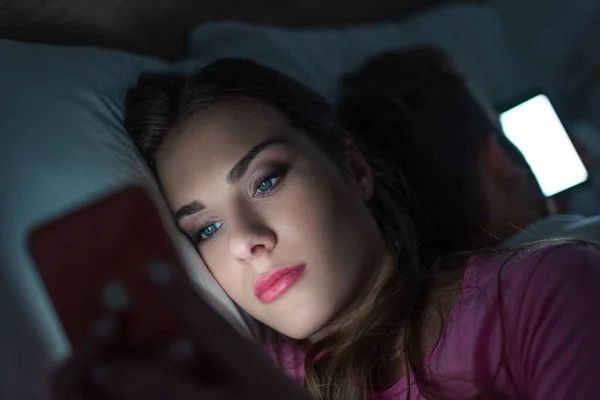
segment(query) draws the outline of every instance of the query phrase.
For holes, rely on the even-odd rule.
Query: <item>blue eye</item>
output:
[[[256,189],[257,192],[262,193],[267,193],[272,190],[277,183],[280,179],[282,177],[278,176],[274,176],[261,182]]]
[[[209,239],[217,233],[218,229],[222,226],[223,222],[218,222],[207,226],[200,231],[197,242],[201,242]]]

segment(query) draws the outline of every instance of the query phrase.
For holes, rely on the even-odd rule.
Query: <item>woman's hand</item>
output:
[[[100,398],[106,398],[118,400],[229,400],[244,398],[231,388],[221,386],[197,383],[185,378],[176,372],[159,364],[144,363],[144,364],[122,361],[96,367],[90,371],[91,380],[98,390]]]
[[[74,350],[71,357],[54,375],[52,390],[55,400],[89,399],[134,400],[199,400],[264,399],[308,400],[308,395],[274,366],[259,347],[241,337],[206,304],[183,271],[163,263],[156,263],[149,268],[149,278],[160,291],[165,302],[186,327],[188,335],[187,345],[175,352],[167,350],[162,354],[142,361],[130,358],[124,351],[119,352],[115,345],[118,341],[118,327],[115,318],[107,317],[98,322],[84,345]],[[191,377],[182,366],[192,360],[196,364],[206,362],[202,369],[218,371],[218,376],[213,376],[213,381],[201,380]]]

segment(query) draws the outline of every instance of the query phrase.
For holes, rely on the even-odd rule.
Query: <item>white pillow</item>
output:
[[[0,40],[0,129],[2,141],[0,148],[0,186],[2,193],[0,201],[0,314],[1,325],[0,358],[0,399],[46,399],[45,381],[47,372],[69,349],[26,248],[27,233],[39,223],[105,194],[116,187],[132,183],[144,185],[158,192],[143,162],[138,156],[122,125],[125,92],[143,71],[156,71],[168,68],[164,62],[118,52],[87,48],[68,48],[26,44]],[[204,267],[193,247],[180,237],[176,237],[188,266],[198,273],[198,281],[210,294],[211,303],[239,329],[247,334],[247,329],[235,307]],[[173,228],[171,218],[166,221]]]
[[[505,40],[504,27],[499,17],[491,7],[485,5],[467,4],[455,4],[436,8],[399,22],[347,27],[342,29],[305,29],[289,30],[228,21],[205,24],[191,32],[189,39],[190,57],[207,62],[226,57],[243,57],[272,67],[294,77],[319,92],[330,101],[334,101],[338,92],[339,78],[348,72],[357,68],[379,53],[418,44],[435,44],[445,49],[453,55],[463,67],[472,83],[476,87],[493,102],[502,102],[510,99],[526,85],[522,68]]]

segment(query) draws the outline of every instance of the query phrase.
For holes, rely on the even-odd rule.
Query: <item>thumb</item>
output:
[[[106,315],[97,320],[86,339],[84,343],[80,343],[73,347],[71,357],[55,371],[52,377],[51,386],[51,391],[54,399],[59,400],[73,399],[78,392],[88,379],[87,375],[91,365],[114,343],[117,333],[117,321],[115,315]]]
[[[271,392],[279,394],[289,400],[300,399],[307,399],[306,394],[268,359],[266,353],[253,343],[243,337],[219,315],[204,300],[183,269],[164,262],[157,261],[150,264],[148,270],[148,276],[150,280],[162,293],[164,301],[179,318],[195,340],[197,346],[201,348],[218,364],[219,369],[230,375],[240,388],[246,390],[246,399],[264,398],[264,389],[268,387]]]

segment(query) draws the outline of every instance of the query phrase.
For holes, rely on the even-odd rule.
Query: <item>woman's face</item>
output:
[[[257,102],[232,102],[202,111],[190,119],[186,125],[163,145],[157,157],[158,175],[165,195],[178,221],[179,226],[195,243],[207,267],[230,297],[250,315],[283,334],[296,339],[309,338],[334,321],[361,295],[382,262],[385,247],[380,232],[365,203],[372,190],[370,170],[352,147],[348,148],[348,169],[344,171],[334,165],[305,134],[294,128],[272,108]]]

